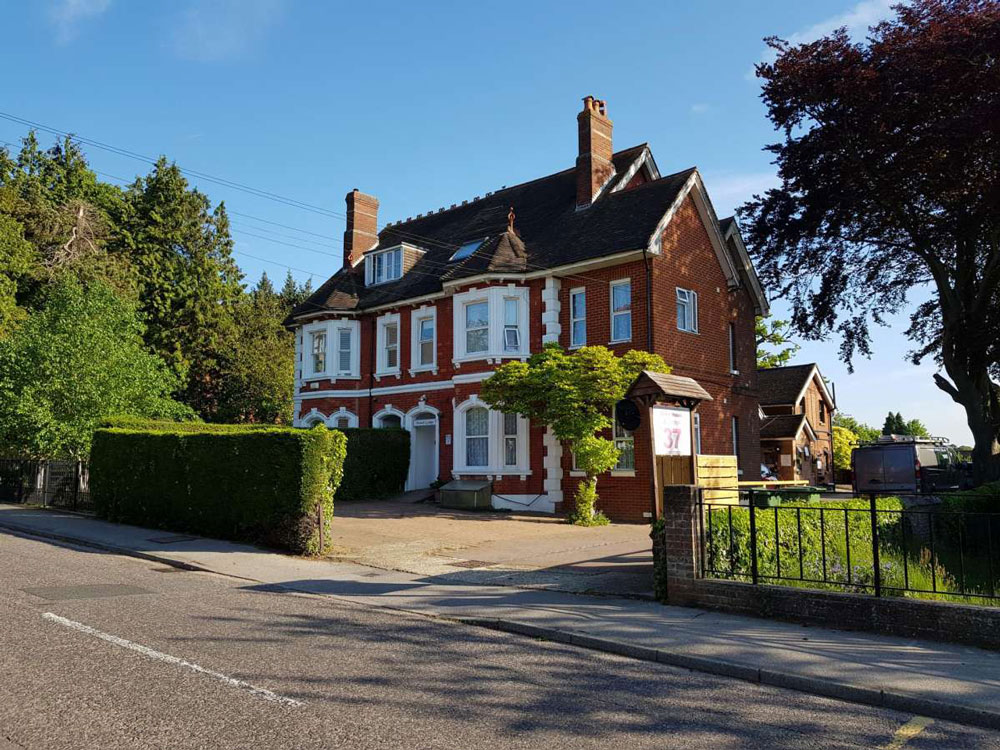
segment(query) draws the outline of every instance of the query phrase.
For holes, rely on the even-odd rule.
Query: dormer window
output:
[[[366,257],[367,283],[372,286],[400,279],[402,275],[402,248],[395,248],[374,253]]]

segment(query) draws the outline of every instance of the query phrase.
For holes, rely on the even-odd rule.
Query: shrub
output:
[[[321,548],[320,529],[322,525],[324,547],[330,543],[334,495],[343,476],[346,442],[344,435],[321,426],[308,430],[268,426],[154,422],[138,420],[110,420],[119,425],[95,431],[90,469],[91,493],[98,515],[109,520],[264,544],[296,553],[313,554]]]
[[[336,496],[337,500],[355,500],[379,498],[397,494],[403,490],[409,469],[410,439],[409,432],[399,429],[349,428],[342,431],[347,437],[347,455],[344,465],[344,477]]]

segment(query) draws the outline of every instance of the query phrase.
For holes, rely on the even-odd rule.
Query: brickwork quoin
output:
[[[696,607],[847,630],[867,631],[914,638],[967,643],[985,648],[1000,649],[1000,608],[967,605],[900,597],[821,591],[803,588],[708,579],[702,576],[702,536],[705,528],[699,488],[682,485],[663,487],[664,516],[653,525],[654,587],[658,598],[665,604]]]

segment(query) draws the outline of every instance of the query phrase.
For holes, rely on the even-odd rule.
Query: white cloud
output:
[[[733,213],[736,208],[756,194],[763,194],[766,190],[780,186],[780,181],[775,172],[755,172],[751,173],[722,173],[716,176],[705,174],[704,181],[713,205],[720,217],[728,216]]]
[[[706,113],[711,109],[710,105],[706,103],[701,102],[695,103],[690,106],[690,113],[694,115],[698,115]]]
[[[80,24],[91,18],[101,15],[109,8],[112,0],[57,0],[50,6],[48,15],[56,30],[56,41],[61,44],[69,43],[78,33]]]
[[[844,26],[849,35],[856,40],[862,38],[867,34],[868,28],[893,15],[891,7],[901,0],[862,0],[845,12],[826,19],[787,35],[777,34],[782,38],[794,45],[811,42]],[[774,50],[767,48],[761,54],[759,62],[772,62],[776,56]],[[752,69],[747,76],[749,80],[755,80],[755,73]]]
[[[240,57],[250,50],[266,33],[279,18],[284,4],[283,0],[190,0],[173,34],[173,49],[182,58],[200,61],[216,61]]]

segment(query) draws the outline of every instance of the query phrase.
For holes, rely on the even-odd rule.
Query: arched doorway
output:
[[[408,489],[424,489],[437,479],[439,470],[438,457],[438,415],[427,408],[408,415],[407,420],[411,438],[411,453]]]

